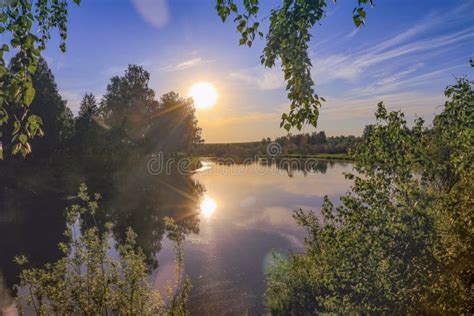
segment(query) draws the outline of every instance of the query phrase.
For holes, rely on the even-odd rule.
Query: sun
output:
[[[212,83],[206,82],[199,82],[192,85],[189,91],[188,96],[193,98],[195,106],[199,109],[206,109],[211,107],[215,105],[217,101],[218,97],[218,93]]]

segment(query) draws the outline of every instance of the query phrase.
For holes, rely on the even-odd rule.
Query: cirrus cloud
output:
[[[162,28],[168,23],[170,18],[170,14],[168,4],[166,0],[132,0],[133,5],[143,18],[147,22],[157,28]]]

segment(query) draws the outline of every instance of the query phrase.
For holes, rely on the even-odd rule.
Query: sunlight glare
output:
[[[215,211],[217,207],[217,205],[215,201],[210,197],[206,195],[200,205],[200,207],[202,215],[206,218],[210,218]]]
[[[211,83],[207,82],[199,82],[192,85],[189,91],[188,95],[194,99],[195,106],[199,109],[205,109],[213,106],[216,104],[218,96],[217,90],[215,88]]]

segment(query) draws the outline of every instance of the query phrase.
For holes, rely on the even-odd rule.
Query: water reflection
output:
[[[35,265],[41,265],[58,260],[62,254],[57,248],[57,244],[64,240],[63,232],[65,228],[65,223],[63,215],[67,202],[65,198],[47,186],[40,186],[35,183],[33,178],[28,177],[18,174],[19,185],[13,185],[4,181],[0,184],[0,268],[3,272],[6,286],[12,291],[14,284],[18,283],[19,267],[12,259],[17,255],[27,255]],[[54,183],[51,179],[47,179],[50,185]]]
[[[186,274],[190,275],[193,286],[189,302],[192,315],[222,315],[263,314],[262,296],[265,290],[265,271],[274,251],[284,253],[301,251],[305,233],[296,223],[292,216],[293,210],[297,208],[318,211],[326,194],[334,199],[348,189],[350,183],[345,180],[343,173],[351,170],[351,164],[342,164],[321,161],[316,172],[306,172],[297,168],[290,168],[291,176],[282,164],[256,162],[245,165],[226,164],[213,161],[206,164],[206,169],[193,175],[193,179],[207,188],[204,196],[215,200],[217,209],[211,214],[212,221],[201,221],[199,235],[189,235],[184,246]],[[158,255],[161,267],[173,262],[172,252],[165,247]],[[166,272],[158,269],[156,279],[164,280]],[[202,217],[205,218],[202,208]]]
[[[169,175],[151,175],[146,172],[146,168],[136,168],[131,170],[119,170],[111,175],[113,182],[107,187],[98,188],[97,192],[104,192],[103,207],[107,212],[102,214],[102,221],[111,221],[114,225],[113,231],[116,241],[120,242],[124,241],[126,229],[131,226],[138,235],[137,242],[147,256],[149,263],[152,267],[157,267],[156,254],[162,249],[162,241],[165,230],[163,218],[171,216],[186,234],[199,232],[199,201],[204,190],[203,186],[190,177],[174,172]]]
[[[0,315],[9,316],[14,316],[18,315],[18,312],[14,301],[11,295],[10,291],[5,282],[3,276],[2,272],[0,270]]]
[[[260,175],[284,174],[292,178],[296,172],[305,177],[310,175],[321,174],[325,174],[329,168],[333,168],[336,164],[342,166],[350,165],[350,163],[342,161],[326,160],[312,158],[308,159],[296,158],[283,158],[275,157],[273,158],[251,158],[241,161],[230,158],[217,158],[203,162],[203,167],[197,170],[197,172],[207,172],[213,167],[218,169],[220,173],[227,175],[248,174],[249,170],[251,172],[257,171],[255,172]]]
[[[150,175],[146,169],[146,163],[135,162],[110,170],[95,167],[91,170],[82,169],[69,171],[29,170],[23,175],[17,172],[4,176],[0,173],[0,267],[3,271],[9,290],[16,283],[19,269],[12,261],[13,255],[26,254],[36,266],[56,260],[62,255],[57,249],[57,243],[63,240],[64,220],[64,208],[72,202],[67,197],[75,194],[80,183],[84,182],[89,185],[89,192],[100,192],[103,197],[100,203],[103,211],[97,214],[97,222],[110,221],[114,223],[114,239],[119,243],[124,240],[126,228],[131,227],[138,233],[138,245],[145,251],[151,268],[160,267],[152,273],[152,280],[156,287],[162,286],[173,275],[174,245],[164,238],[163,216],[171,216],[187,235],[184,247],[186,273],[191,277],[193,288],[190,299],[190,307],[193,314],[263,314],[262,297],[265,289],[264,274],[273,250],[284,253],[300,251],[305,232],[292,219],[292,211],[297,208],[318,210],[326,194],[334,199],[348,189],[349,184],[341,173],[351,170],[351,164],[323,161],[310,165],[304,165],[273,160],[267,160],[241,165],[221,164],[209,161],[191,177],[176,173],[168,175]],[[60,174],[56,179],[47,178],[46,174]]]
[[[24,177],[19,170],[11,173],[7,170],[0,170],[0,268],[4,271],[7,287],[12,289],[14,284],[18,283],[19,268],[13,261],[13,257],[20,254],[28,256],[33,266],[39,266],[58,260],[62,254],[57,247],[59,241],[64,241],[63,232],[65,228],[64,210],[75,201],[70,198],[76,194],[80,183],[88,184],[90,193],[100,192],[102,196],[100,202],[100,211],[95,215],[100,228],[105,221],[114,223],[113,235],[116,242],[121,243],[125,238],[125,232],[129,226],[138,234],[137,245],[142,248],[147,257],[149,266],[154,269],[159,265],[155,255],[161,250],[165,229],[163,217],[172,217],[186,234],[198,233],[200,213],[199,205],[204,188],[193,178],[174,172],[168,175],[156,176],[148,174],[145,163],[136,162],[111,170],[95,168],[95,172],[86,172],[81,169],[59,172],[53,168],[46,170],[39,168],[32,170],[26,170]],[[43,174],[58,174],[58,178],[52,179]],[[93,223],[82,222],[83,227]]]
[[[212,216],[215,211],[217,207],[217,205],[214,199],[207,195],[206,194],[200,205],[201,214],[202,214],[204,218],[208,218],[212,217]]]

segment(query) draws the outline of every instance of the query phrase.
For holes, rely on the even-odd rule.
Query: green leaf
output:
[[[20,134],[18,140],[19,138],[19,141],[23,144],[25,144],[28,140],[28,139],[27,135],[23,134]]]
[[[20,131],[21,125],[19,121],[15,121],[14,124],[13,134],[17,134]]]
[[[245,20],[241,20],[237,27],[237,30],[240,32],[242,32],[246,25],[246,21]]]
[[[15,38],[14,37],[11,41],[11,44],[13,48],[15,48],[19,46],[20,44],[20,43],[19,39]]]
[[[15,155],[20,151],[21,147],[21,145],[19,144],[17,144],[13,147],[12,154]]]
[[[24,99],[25,104],[28,106],[31,104],[34,98],[35,94],[35,90],[30,82],[27,86],[27,87]]]

